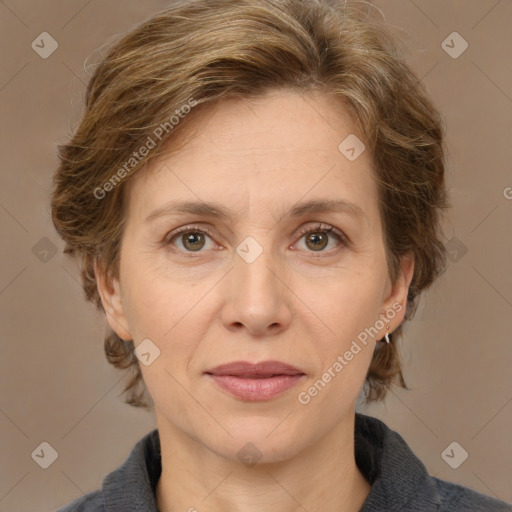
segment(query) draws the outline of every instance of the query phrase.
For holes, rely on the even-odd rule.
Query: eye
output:
[[[205,236],[211,239],[211,234],[209,230],[205,228],[200,228],[197,226],[185,226],[174,231],[165,237],[164,245],[173,244],[175,239],[181,242],[185,252],[200,252],[205,245]]]
[[[182,252],[187,252],[189,253],[200,252],[206,245],[207,238],[212,242],[212,233],[206,228],[192,225],[188,225],[178,229],[167,235],[164,241],[164,245],[171,245],[176,246],[176,242],[179,241],[182,247],[177,247]],[[344,234],[333,227],[325,224],[319,224],[301,229],[299,233],[301,239],[306,236],[305,243],[310,252],[329,252],[324,250],[328,243],[330,238],[334,237],[339,242],[337,247],[348,245],[348,240]]]
[[[314,252],[329,252],[323,250],[328,244],[330,236],[338,240],[339,244],[337,245],[347,245],[347,240],[345,235],[330,225],[318,224],[317,225],[304,228],[300,232],[301,238],[305,237],[305,245]]]

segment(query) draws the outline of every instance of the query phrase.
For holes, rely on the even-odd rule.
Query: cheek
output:
[[[318,306],[320,311],[325,311],[335,335],[344,339],[355,336],[362,330],[374,324],[380,312],[382,291],[383,287],[381,276],[373,272],[348,273],[327,287],[323,287],[322,293],[323,299],[323,306]]]
[[[194,305],[195,286],[183,286],[179,280],[171,279],[169,273],[156,266],[151,259],[140,254],[127,253],[124,255],[122,280],[123,300],[123,306],[129,327],[136,342],[146,338],[165,341],[168,337],[172,337],[173,331],[180,327],[180,321]]]
[[[149,366],[140,365],[143,377],[151,393],[158,396],[160,392],[165,393],[174,382],[172,376],[184,380],[180,377],[186,369],[204,335],[208,323],[203,314],[203,319],[198,318],[198,310],[205,305],[200,299],[205,294],[197,292],[201,286],[187,286],[155,270],[142,272],[134,267],[130,268],[127,264],[125,271],[128,277],[125,281],[125,314],[136,346],[144,340],[150,339],[158,349],[158,358]]]
[[[332,382],[332,389],[354,389],[357,394],[363,382],[370,363],[375,345],[375,332],[371,329],[379,318],[381,288],[375,284],[379,282],[377,276],[364,278],[360,275],[353,278],[347,278],[343,282],[323,288],[322,300],[317,299],[315,305],[310,309],[320,312],[319,317],[321,321],[318,325],[321,332],[317,331],[316,339],[316,350],[322,370],[331,373],[321,380]]]
[[[318,371],[303,390],[303,394],[299,398],[299,402],[310,407],[310,412],[319,410],[318,414],[325,414],[325,411],[331,411],[326,415],[338,418],[357,398],[365,380],[375,347],[375,340],[369,331],[379,317],[379,294],[377,288],[370,282],[366,284],[358,279],[358,289],[348,286],[352,282],[346,281],[347,287],[334,287],[328,289],[321,318],[329,328],[323,325],[315,337],[315,354],[318,358]]]

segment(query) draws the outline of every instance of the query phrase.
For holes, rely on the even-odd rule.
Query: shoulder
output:
[[[399,433],[392,430],[381,421],[373,417],[356,414],[355,433],[355,449],[356,463],[362,473],[372,486],[360,512],[400,511],[415,512],[512,512],[512,505],[480,493],[464,486],[431,476],[423,463],[419,460]]]
[[[125,512],[129,510],[134,510],[148,512],[157,511],[155,500],[155,489],[161,473],[161,457],[159,435],[158,430],[154,429],[136,443],[122,465],[112,471],[103,478],[101,489],[96,490],[81,497],[60,508],[56,512],[117,512]]]
[[[436,486],[441,500],[441,505],[438,512],[455,512],[459,511],[470,512],[512,512],[512,505],[497,499],[488,496],[461,485],[446,481],[434,477],[430,477]]]
[[[101,491],[97,490],[81,497],[58,509],[56,512],[104,512],[105,510],[103,497]]]

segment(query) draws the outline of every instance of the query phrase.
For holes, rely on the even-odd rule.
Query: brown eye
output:
[[[207,244],[207,239],[211,240],[211,236],[207,230],[192,226],[186,226],[169,234],[164,241],[164,245],[172,245],[180,251],[185,253],[204,252],[203,250]]]
[[[323,250],[327,246],[328,242],[328,235],[324,232],[314,232],[306,235],[306,245],[313,250]]]
[[[331,238],[335,239],[339,242],[337,246],[343,246],[348,244],[345,236],[334,228],[332,226],[319,224],[315,226],[305,228],[300,233],[304,239],[306,247],[311,252],[331,252],[328,250],[324,250],[328,245]]]
[[[205,238],[203,233],[199,232],[191,231],[181,236],[181,238],[183,245],[187,250],[196,251],[201,250],[205,243]]]

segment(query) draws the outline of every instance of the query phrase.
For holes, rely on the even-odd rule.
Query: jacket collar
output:
[[[422,462],[415,456],[401,436],[387,427],[384,423],[377,419],[357,413],[355,423],[355,453],[356,463],[363,474],[369,481],[372,486],[369,494],[362,507],[360,512],[371,512],[413,510],[432,512],[437,511],[442,503],[434,480],[428,473]],[[410,506],[413,501],[415,506]]]
[[[102,488],[105,510],[109,512],[158,512],[156,501],[156,487],[162,470],[159,431],[155,429],[138,441],[124,463],[118,468],[104,478]]]

